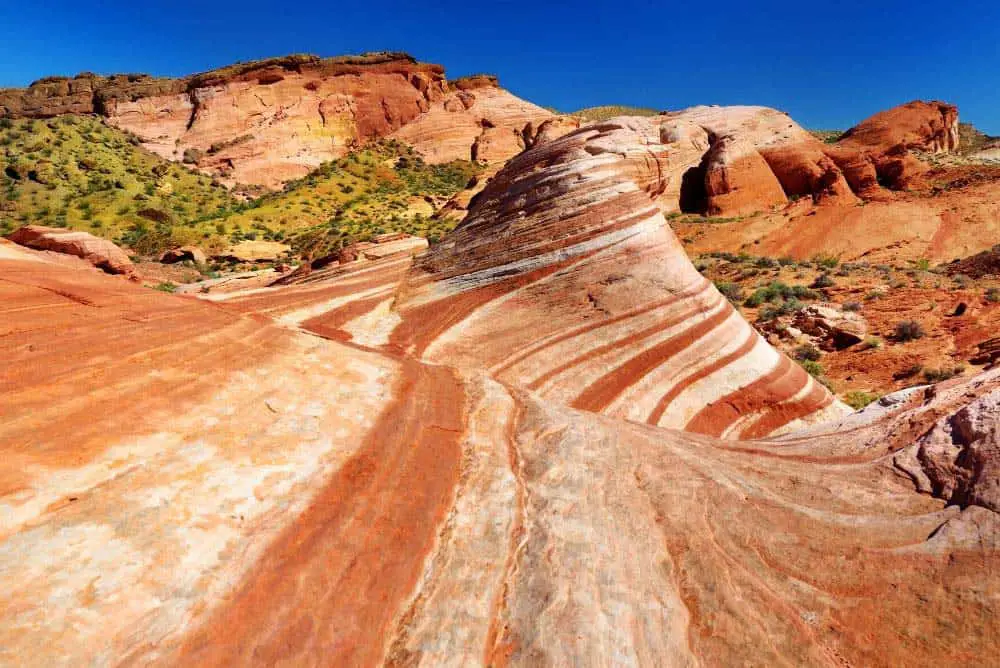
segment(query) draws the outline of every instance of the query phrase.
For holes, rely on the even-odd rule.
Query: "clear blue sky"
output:
[[[390,0],[275,1],[31,0],[0,3],[0,86],[22,86],[39,77],[88,70],[104,73],[135,71],[178,76],[243,60],[300,52],[334,55],[375,50],[404,50],[423,60],[443,64],[451,77],[480,71],[498,73],[504,86],[534,102],[563,110],[612,103],[675,109],[696,104],[761,104],[783,109],[809,128],[846,128],[874,111],[917,98],[936,98],[959,104],[962,118],[1000,136],[1000,1],[863,0],[803,2],[735,0],[689,2],[631,0],[521,1],[448,0],[433,2]]]

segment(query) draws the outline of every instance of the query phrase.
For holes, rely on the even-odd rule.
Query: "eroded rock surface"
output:
[[[56,77],[35,82],[29,88],[0,90],[0,116],[48,117],[66,113],[96,113],[105,116],[110,124],[136,134],[147,148],[167,159],[184,162],[227,183],[255,184],[275,188],[372,140],[390,136],[409,141],[433,163],[459,159],[503,163],[533,141],[536,128],[555,115],[502,89],[495,77],[481,76],[447,82],[442,66],[418,62],[402,52],[328,58],[300,55],[241,64],[179,79],[163,79],[140,75]]]
[[[94,236],[86,232],[32,225],[21,227],[6,237],[17,244],[38,250],[52,251],[79,257],[108,273],[115,274],[130,274],[134,269],[133,264],[126,253],[112,242]]]
[[[851,416],[793,363],[770,349],[689,264],[655,202],[668,189],[674,152],[654,121],[614,121],[583,128],[515,158],[477,197],[464,224],[414,262],[407,253],[319,268],[295,283],[196,298],[164,294],[95,272],[50,262],[0,244],[0,495],[0,662],[14,664],[293,665],[939,665],[988,661],[1000,651],[997,407],[1000,370],[912,392]],[[812,423],[780,437],[768,434]]]

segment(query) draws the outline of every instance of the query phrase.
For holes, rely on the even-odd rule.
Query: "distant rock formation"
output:
[[[156,78],[145,75],[118,75],[106,77],[85,73],[72,78],[54,77],[37,81],[27,88],[0,90],[0,117],[46,117],[69,113],[95,113],[104,116],[110,124],[138,135],[145,147],[167,159],[184,162],[230,183],[255,184],[275,188],[369,141],[393,135],[410,142],[432,162],[460,159],[502,162],[526,147],[525,134],[554,115],[499,88],[496,76],[480,75],[448,82],[441,66],[422,63],[403,53],[380,53],[324,59],[305,54],[239,64],[179,79]]]

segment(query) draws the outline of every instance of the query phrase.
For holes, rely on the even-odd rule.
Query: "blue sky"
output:
[[[374,50],[405,50],[420,59],[445,65],[450,77],[475,72],[496,72],[506,87],[531,101],[563,110],[610,103],[675,109],[697,104],[762,104],[785,110],[808,128],[845,128],[880,109],[917,98],[946,100],[960,105],[962,118],[1000,136],[1000,2],[910,0],[789,2],[775,0],[695,2],[624,0],[608,2],[446,0],[435,2],[385,0],[318,3],[296,0],[282,2],[159,0],[100,1],[38,0],[0,3],[0,86],[20,86],[42,76],[89,70],[104,73],[135,71],[178,76],[243,60],[300,52],[334,55]]]

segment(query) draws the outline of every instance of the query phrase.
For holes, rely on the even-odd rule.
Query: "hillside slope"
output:
[[[280,192],[231,192],[219,182],[179,164],[173,164],[144,149],[136,138],[91,116],[64,115],[51,119],[0,120],[0,236],[28,223],[82,230],[126,246],[136,255],[155,256],[169,248],[191,244],[211,254],[224,253],[229,245],[245,240],[288,241],[296,252],[321,253],[387,231],[406,232],[436,239],[454,226],[454,220],[433,218],[435,213],[483,168],[470,160],[428,165],[413,148],[392,140],[376,142],[341,159],[325,163],[302,179],[288,183]]]
[[[238,205],[239,199],[219,182],[163,160],[142,148],[137,138],[107,126],[98,119],[88,116],[66,115],[46,120],[0,120],[0,235],[28,223],[85,230],[99,236],[129,244],[138,252],[153,252],[159,248],[144,246],[139,238],[144,230],[167,227],[169,231],[160,245],[210,242],[214,232],[193,224],[198,218]]]

